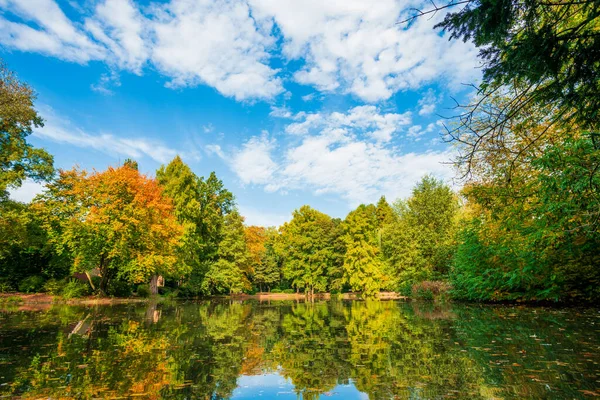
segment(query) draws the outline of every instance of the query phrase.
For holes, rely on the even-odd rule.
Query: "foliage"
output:
[[[37,207],[45,217],[44,225],[58,253],[68,253],[74,258],[73,271],[84,272],[97,267],[102,277],[100,288],[106,294],[110,280],[120,279],[135,283],[147,281],[153,274],[178,275],[185,271],[185,266],[176,263],[175,253],[183,230],[173,216],[171,201],[162,195],[162,190],[155,180],[143,176],[138,171],[126,166],[89,174],[80,170],[61,171],[58,180],[48,185],[48,191],[37,200]]]
[[[415,283],[412,287],[412,295],[414,298],[439,301],[447,300],[449,297],[449,292],[451,289],[451,285],[444,281],[422,281],[424,282]]]
[[[483,63],[483,82],[480,89],[486,96],[503,87],[518,85],[509,107],[505,112],[505,119],[511,119],[514,112],[527,103],[536,103],[543,107],[550,105],[558,107],[557,119],[571,119],[585,129],[598,128],[600,100],[597,94],[600,87],[600,77],[597,72],[600,68],[600,37],[597,33],[600,29],[600,4],[596,1],[563,1],[549,2],[530,0],[472,0],[461,6],[459,11],[447,14],[442,22],[436,26],[451,32],[451,38],[460,38],[471,41],[480,48],[479,56]]]
[[[150,297],[151,294],[149,286],[146,284],[141,284],[137,286],[136,291],[137,295],[141,297],[146,298]]]
[[[397,221],[384,226],[381,238],[381,245],[385,259],[389,263],[390,273],[394,278],[393,287],[410,291],[410,287],[415,283],[434,278],[439,279],[446,276],[453,259],[453,251],[459,205],[456,196],[449,187],[441,181],[426,175],[415,187],[410,198],[405,201],[400,201],[395,204],[397,216]]]
[[[34,108],[33,104],[35,97],[33,90],[25,84],[19,81],[13,74],[0,59],[0,193],[0,202],[5,201],[8,196],[7,189],[21,186],[24,179],[28,178],[38,181],[49,179],[53,174],[53,157],[44,150],[36,148],[27,143],[27,138],[35,129],[44,125],[42,119]]]
[[[275,228],[267,228],[252,226],[248,226],[245,231],[246,239],[252,265],[253,274],[252,279],[254,284],[257,285],[259,290],[270,289],[281,281],[281,255],[276,252],[277,242],[279,239],[279,234]]]
[[[237,211],[233,211],[225,216],[225,223],[223,229],[223,238],[219,244],[218,255],[217,261],[210,266],[205,278],[203,285],[204,293],[228,293],[233,294],[240,293],[244,290],[250,289],[248,277],[250,270],[250,254],[247,247],[243,223],[243,218]]]
[[[76,280],[71,280],[65,284],[62,290],[61,294],[64,299],[68,300],[70,299],[82,297],[90,294],[90,289],[89,285],[80,281]]]
[[[308,293],[312,294],[316,291],[325,291],[328,286],[328,271],[333,265],[335,258],[333,243],[336,233],[335,224],[329,216],[307,206],[303,206],[298,210],[294,211],[292,220],[281,227],[282,234],[280,244],[284,260],[282,270],[284,278],[290,281],[292,286],[298,289],[303,289]]]
[[[377,242],[377,226],[379,222],[376,206],[370,205],[360,205],[357,209],[349,213],[343,224],[344,230],[343,238],[346,248],[343,265],[345,277],[352,290],[363,292],[367,296],[374,296],[382,287],[386,287],[389,278],[384,271],[384,265],[381,259]]]
[[[47,281],[43,284],[43,291],[51,295],[59,295],[62,291],[66,283],[65,281],[52,278]]]
[[[203,281],[212,263],[217,262],[219,244],[223,238],[223,228],[225,221],[225,216],[232,211],[235,203],[233,196],[216,176],[214,172],[206,179],[199,177],[177,156],[166,166],[162,166],[157,172],[157,180],[164,189],[164,193],[173,200],[174,209],[178,222],[184,226],[184,233],[177,254],[178,264],[185,264],[189,270],[191,275],[184,280],[185,291],[192,295],[199,295],[208,284]]]
[[[474,300],[501,300],[522,299],[535,300],[592,301],[599,297],[598,284],[600,277],[596,267],[600,238],[597,233],[598,187],[600,181],[595,172],[600,162],[600,154],[589,135],[578,138],[567,138],[553,146],[548,146],[539,156],[531,155],[530,167],[521,175],[519,169],[515,175],[522,178],[510,185],[474,183],[466,191],[473,218],[464,222],[452,277],[457,297]],[[517,192],[520,197],[514,201]]]
[[[29,293],[33,293],[41,291],[45,281],[42,276],[33,275],[25,278],[19,282],[18,288],[20,292]]]

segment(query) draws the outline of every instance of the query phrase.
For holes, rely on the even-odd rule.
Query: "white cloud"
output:
[[[275,142],[269,138],[265,131],[261,136],[257,136],[253,137],[244,144],[241,149],[234,153],[230,160],[230,164],[233,170],[244,184],[260,184],[265,185],[268,190],[271,186],[277,167],[276,163],[271,159],[271,153],[275,146]]]
[[[307,137],[299,146],[289,149],[283,164],[280,187],[287,188],[313,188],[316,194],[328,193],[341,195],[353,206],[363,202],[373,202],[383,193],[390,198],[403,197],[409,194],[412,187],[423,175],[430,173],[445,179],[452,177],[452,168],[441,163],[449,160],[450,156],[448,152],[432,152],[400,154],[389,148],[359,140],[353,140],[342,144],[332,143],[323,136]]]
[[[267,50],[275,45],[275,39],[271,34],[271,23],[262,23],[251,16],[251,11],[245,1],[174,0],[161,7],[155,6],[155,16],[152,26],[156,39],[152,54],[153,61],[162,72],[171,78],[171,86],[177,87],[207,84],[215,88],[224,95],[243,100],[254,98],[270,98],[282,92],[283,88],[276,71],[268,66],[269,55]]]
[[[215,154],[216,155],[224,160],[228,159],[227,158],[226,156],[219,145],[213,144],[209,144],[204,147],[206,151],[209,155]]]
[[[269,211],[259,210],[253,207],[243,205],[239,205],[239,210],[241,214],[245,217],[245,225],[251,225],[267,227],[277,227],[290,220],[291,218],[291,214],[281,214],[273,213]]]
[[[445,15],[441,11],[433,18],[418,18],[411,24],[398,24],[409,9],[432,7],[429,1],[411,1],[383,0],[372,2],[361,0],[328,1],[310,0],[300,2],[295,0],[249,0],[253,7],[254,14],[262,18],[272,18],[280,29],[284,37],[283,54],[290,59],[304,59],[304,66],[294,76],[298,82],[314,86],[323,91],[340,91],[353,94],[368,102],[386,99],[399,90],[418,88],[425,83],[440,79],[446,80],[453,88],[464,82],[469,82],[480,74],[475,70],[476,51],[473,46],[456,40],[451,42],[432,27]]]
[[[72,23],[53,0],[30,0],[26,1],[10,0],[0,0],[0,8],[9,9],[20,17],[36,24],[37,28],[21,23],[12,22],[0,16],[0,42],[8,47],[30,52],[36,52],[57,57],[65,60],[80,63],[85,63],[91,60],[103,60],[106,56],[105,49],[95,43],[83,32]]]
[[[432,26],[445,14],[441,11],[433,19],[419,18],[410,24],[397,24],[411,7],[430,7],[425,0],[382,0],[375,2],[360,0],[329,1],[313,0],[187,0],[153,1],[142,8],[132,0],[101,0],[93,7],[81,3],[71,7],[86,18],[80,23],[71,21],[54,0],[0,0],[0,7],[21,17],[17,22],[0,15],[0,43],[9,48],[40,53],[79,63],[95,60],[104,61],[111,67],[142,75],[145,65],[152,65],[168,78],[170,87],[185,87],[203,84],[211,86],[224,95],[238,100],[269,99],[281,94],[290,95],[283,87],[280,71],[271,66],[271,59],[281,56],[285,61],[299,60],[300,69],[289,71],[297,82],[313,86],[322,91],[349,93],[369,102],[387,99],[398,91],[418,88],[432,81],[444,81],[452,88],[458,88],[460,83],[474,81],[480,73],[476,66],[476,50],[472,44],[456,40],[451,41]]]
[[[62,119],[54,114],[51,110],[47,110],[44,114],[46,119],[44,127],[36,129],[33,136],[59,143],[66,143],[77,147],[94,149],[110,155],[115,155],[136,158],[147,157],[161,163],[167,163],[178,154],[185,158],[195,158],[196,155],[177,151],[177,150],[170,148],[159,142],[144,138],[130,138],[118,137],[108,133],[90,134],[77,127],[73,126],[70,121]]]
[[[429,89],[422,98],[418,102],[420,109],[418,113],[421,116],[426,116],[434,113],[438,102],[438,99],[435,93],[432,89]]]
[[[407,196],[416,182],[425,174],[431,174],[448,181],[453,175],[452,167],[443,163],[452,159],[449,151],[428,151],[421,153],[403,153],[382,138],[386,138],[410,121],[410,114],[382,114],[373,106],[351,108],[347,113],[311,114],[299,113],[291,117],[285,131],[293,136],[281,157],[275,157],[273,153],[274,142],[264,134],[253,137],[238,150],[228,162],[233,170],[243,182],[264,185],[266,191],[310,190],[316,194],[332,194],[341,196],[352,206],[365,202],[373,202],[382,194],[387,195],[390,199]],[[421,125],[413,127],[408,131],[420,135],[433,129],[436,124],[429,124],[424,131]]]
[[[88,18],[85,23],[86,28],[98,42],[102,43],[108,48],[115,63],[121,68],[140,74],[142,67],[147,60],[149,55],[148,43],[145,39],[147,35],[146,30],[147,22],[131,0],[106,0],[97,5],[93,18]]]
[[[41,194],[44,190],[45,186],[43,183],[39,183],[27,178],[19,188],[9,190],[9,195],[11,199],[17,201],[25,203],[29,203],[36,195]]]
[[[379,142],[387,142],[391,140],[394,134],[400,131],[402,127],[411,123],[411,112],[406,112],[401,114],[395,113],[383,113],[376,106],[367,105],[365,106],[358,106],[351,109],[346,113],[334,112],[328,114],[320,113],[298,113],[292,118],[297,121],[290,124],[285,128],[287,133],[299,135],[304,135],[316,130],[333,138],[340,138],[355,134],[366,135]]]

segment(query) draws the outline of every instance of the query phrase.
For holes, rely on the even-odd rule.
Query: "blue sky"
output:
[[[240,209],[249,224],[277,225],[290,218],[291,211],[306,203],[333,216],[342,218],[359,203],[376,202],[382,194],[390,200],[407,196],[415,182],[428,172],[450,182],[454,172],[446,163],[452,156],[452,148],[440,140],[443,117],[454,115],[452,97],[463,100],[470,94],[465,85],[477,82],[480,74],[475,48],[469,43],[450,41],[432,26],[444,16],[440,13],[431,19],[421,18],[410,24],[398,24],[414,7],[426,9],[430,3],[414,0],[382,0],[375,2],[352,0],[248,0],[244,1],[168,0],[135,2],[131,0],[0,0],[0,50],[9,67],[38,91],[36,106],[47,124],[32,135],[31,142],[52,152],[58,168],[102,169],[133,157],[144,173],[151,174],[178,153],[200,177],[214,170],[236,197]],[[29,181],[12,196],[25,201],[42,188]]]

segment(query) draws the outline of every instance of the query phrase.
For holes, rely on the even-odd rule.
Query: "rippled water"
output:
[[[55,306],[45,310],[5,310],[0,313],[0,397],[51,398],[85,398],[262,399],[333,398],[346,399],[529,398],[562,399],[600,396],[600,312],[596,309],[556,309],[498,306],[435,305],[427,303],[336,301],[309,303],[212,301],[84,307]]]

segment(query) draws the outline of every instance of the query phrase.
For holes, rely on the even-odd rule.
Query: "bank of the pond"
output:
[[[110,297],[88,296],[77,298],[66,299],[61,296],[42,293],[36,293],[32,294],[13,292],[15,293],[0,293],[0,305],[10,305],[23,307],[32,306],[40,306],[56,304],[81,305],[107,305],[148,302],[151,298],[133,297]],[[254,300],[264,301],[273,300],[304,300],[308,297],[303,293],[265,293],[247,294],[238,294],[223,296],[210,296],[198,298],[199,299],[221,299]],[[314,294],[314,299],[323,300],[337,299],[346,300],[357,300],[362,298],[361,293],[343,293],[339,294],[323,293]],[[396,292],[382,292],[378,294],[377,298],[381,300],[409,300],[411,299]],[[166,299],[166,297],[159,296],[158,299]]]
[[[226,296],[222,296],[227,298],[244,299],[269,300],[297,300],[306,299],[307,295],[303,293],[275,293],[261,292],[263,293],[249,294],[241,294]],[[361,293],[349,292],[351,293],[341,293],[337,294],[325,293],[317,293],[314,295],[314,299],[327,300],[332,299],[353,300],[362,299]],[[396,292],[380,292],[377,296],[378,299],[383,300],[408,300],[409,298]]]

